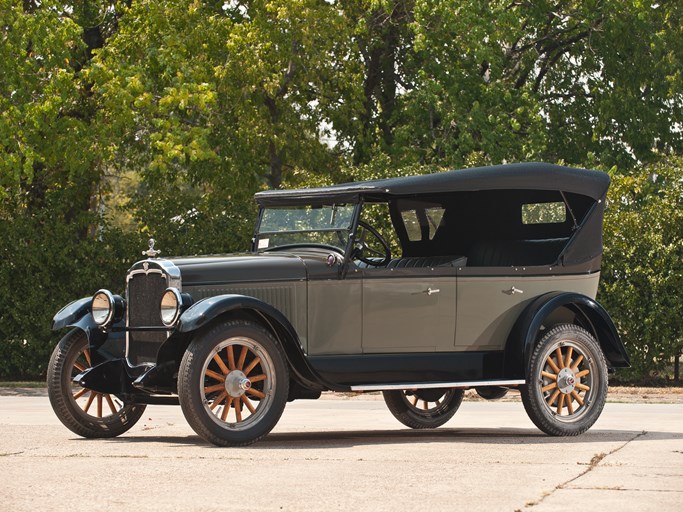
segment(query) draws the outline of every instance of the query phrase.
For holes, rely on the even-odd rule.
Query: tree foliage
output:
[[[637,378],[662,377],[669,374],[672,358],[683,354],[683,293],[683,170],[683,159],[679,157],[628,173],[614,176],[608,202],[605,223],[605,247],[600,296],[601,300],[613,314],[619,331],[626,343],[632,360],[631,376]]]
[[[327,0],[0,0],[0,251],[3,257],[0,275],[0,360],[0,376],[40,375],[46,362],[49,319],[60,304],[104,286],[121,289],[123,271],[138,255],[145,237],[154,236],[165,255],[245,250],[256,210],[251,195],[259,189],[309,185],[438,171],[447,168],[526,160],[542,160],[586,167],[613,168],[614,185],[607,223],[603,301],[609,302],[642,372],[661,370],[660,361],[674,353],[681,325],[671,321],[666,332],[659,322],[669,304],[660,297],[681,275],[673,254],[661,256],[668,269],[655,278],[654,268],[643,269],[642,279],[631,279],[638,256],[667,247],[663,225],[646,221],[656,205],[662,212],[656,222],[675,227],[675,172],[681,168],[683,110],[683,7],[680,2],[567,1]],[[633,315],[609,301],[626,301],[636,293],[649,299],[647,311],[628,301]],[[639,196],[638,206],[615,198]],[[638,315],[652,323],[634,324]],[[661,179],[644,180],[655,171]]]

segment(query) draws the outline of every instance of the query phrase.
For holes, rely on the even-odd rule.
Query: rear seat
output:
[[[484,240],[476,242],[470,249],[468,256],[468,266],[520,266],[547,265],[555,263],[568,241],[568,238],[555,238],[551,239],[527,240]]]

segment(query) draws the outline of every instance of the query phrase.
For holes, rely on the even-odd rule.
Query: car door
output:
[[[443,267],[393,268],[367,268],[362,270],[362,353],[428,352],[447,350],[453,350],[455,334],[457,285],[454,267]]]

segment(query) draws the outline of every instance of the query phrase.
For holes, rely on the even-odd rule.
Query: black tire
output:
[[[475,389],[477,394],[482,398],[489,400],[497,400],[501,399],[506,396],[509,390],[506,388],[498,386],[485,386],[481,387],[476,387]]]
[[[547,332],[535,347],[531,357],[527,383],[520,390],[523,403],[528,416],[539,429],[552,436],[576,436],[588,430],[597,420],[603,409],[608,389],[607,366],[600,346],[590,333],[578,326],[570,324],[562,324],[554,327]]]
[[[108,394],[100,393],[82,387],[72,381],[75,376],[91,366],[87,337],[82,330],[76,329],[69,332],[54,349],[49,364],[47,376],[48,394],[53,409],[60,421],[69,429],[77,435],[88,438],[106,438],[115,437],[125,432],[135,425],[147,407],[143,404],[125,404],[116,397]]]
[[[244,446],[254,443],[269,433],[281,417],[288,397],[289,373],[282,348],[269,332],[260,325],[251,321],[235,320],[218,323],[192,340],[181,362],[178,381],[180,403],[186,419],[195,432],[205,440],[219,446]]]
[[[386,404],[390,411],[398,421],[411,428],[417,429],[436,428],[444,424],[451,419],[458,409],[464,397],[464,390],[456,388],[440,388],[434,389],[383,391],[383,396]],[[423,407],[418,407],[421,401]]]

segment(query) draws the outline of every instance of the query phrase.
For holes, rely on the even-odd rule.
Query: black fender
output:
[[[328,381],[320,376],[310,365],[303,350],[298,334],[287,318],[278,310],[272,306],[256,298],[242,295],[226,294],[204,299],[194,304],[181,315],[177,332],[182,333],[193,333],[215,320],[224,316],[238,314],[245,314],[265,324],[271,331],[284,349],[287,360],[297,382],[309,389],[316,390],[328,389],[342,391],[349,390],[348,386],[340,386]]]
[[[72,326],[90,312],[91,303],[92,297],[85,297],[74,301],[65,306],[53,317],[52,326],[53,331],[59,330],[65,327],[70,327]]]
[[[91,297],[86,297],[72,302],[63,308],[53,317],[52,326],[53,331],[59,330],[66,327],[79,329],[83,331],[87,337],[94,365],[122,356],[125,345],[124,321],[122,320],[113,326],[111,330],[105,331],[96,324],[90,313],[91,303]]]
[[[575,315],[575,323],[586,329],[598,340],[607,362],[609,368],[622,368],[630,366],[630,359],[611,318],[604,308],[596,301],[582,294],[571,292],[550,292],[535,299],[528,305],[516,322],[507,341],[505,351],[505,376],[512,378],[525,378],[533,350],[546,319],[560,308],[565,308]]]

